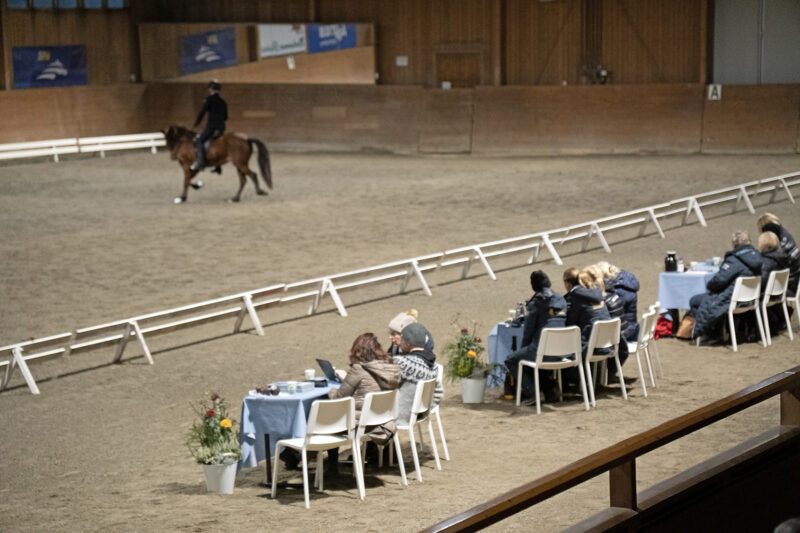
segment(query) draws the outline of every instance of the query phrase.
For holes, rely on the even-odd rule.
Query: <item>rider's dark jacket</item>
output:
[[[208,121],[205,129],[211,130],[212,129],[225,131],[225,123],[228,118],[227,108],[227,104],[217,92],[206,97],[204,104],[199,114],[195,123],[195,127],[201,123],[206,113],[208,113]]]

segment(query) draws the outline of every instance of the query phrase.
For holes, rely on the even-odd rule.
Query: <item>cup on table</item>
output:
[[[315,371],[312,367],[312,369],[305,369],[304,374],[305,380],[309,381],[313,381],[315,377]]]
[[[297,392],[297,389],[298,385],[296,381],[288,381],[287,384],[287,391],[289,394],[293,394]]]

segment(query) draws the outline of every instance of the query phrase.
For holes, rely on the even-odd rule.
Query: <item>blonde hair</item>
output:
[[[595,266],[599,269],[602,274],[603,279],[613,279],[617,277],[620,273],[620,269],[614,265],[611,264],[606,261],[599,261]]]
[[[414,318],[414,319],[418,319],[418,316],[419,314],[417,310],[413,308],[411,308],[404,312],[408,315]]]
[[[778,248],[779,244],[779,238],[774,232],[768,231],[760,234],[758,238],[758,242],[757,247],[760,252],[765,252],[773,250]]]
[[[773,213],[768,212],[761,215],[757,220],[757,227],[760,233],[762,231],[764,226],[768,224],[775,224],[780,226],[781,222],[779,218]]]
[[[733,233],[732,238],[732,244],[734,248],[743,245],[751,244],[751,240],[748,232],[744,230],[740,230]]]
[[[579,272],[578,279],[581,286],[588,288],[598,288],[603,292],[605,289],[602,274],[598,268],[594,265],[590,265]]]

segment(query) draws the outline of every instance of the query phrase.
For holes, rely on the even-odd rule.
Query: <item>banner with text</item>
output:
[[[309,53],[317,53],[357,47],[356,24],[307,24],[307,33],[308,49]]]
[[[181,39],[180,69],[183,74],[187,74],[236,65],[237,63],[235,30],[231,28],[186,36]]]
[[[52,87],[78,85],[86,85],[88,81],[85,46],[80,45],[70,46],[20,47],[13,47],[12,56],[14,82],[13,86],[17,89],[24,88]]]
[[[258,26],[259,44],[259,57],[273,57],[306,52],[306,30],[304,25],[280,24],[263,24]]]

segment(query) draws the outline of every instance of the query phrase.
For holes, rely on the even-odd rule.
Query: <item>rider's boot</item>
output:
[[[195,160],[190,167],[193,172],[197,172],[203,169],[205,165],[205,154],[202,146],[196,146],[196,150],[197,156]]]

